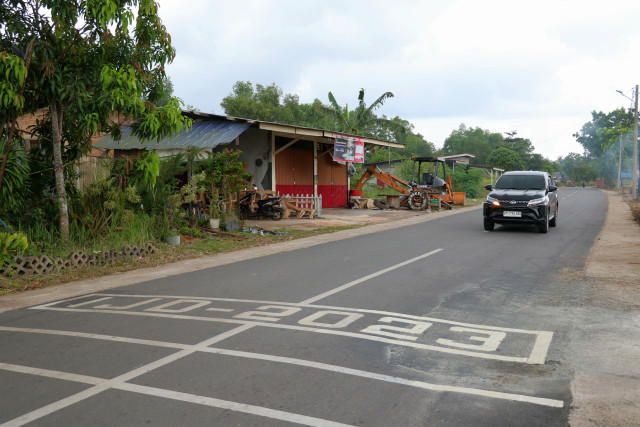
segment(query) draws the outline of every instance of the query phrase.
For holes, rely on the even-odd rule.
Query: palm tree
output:
[[[374,102],[368,108],[364,100],[364,89],[361,89],[358,96],[358,107],[353,111],[349,111],[347,103],[344,108],[339,105],[331,92],[327,93],[331,105],[327,106],[323,105],[318,108],[323,111],[336,120],[337,130],[347,133],[361,135],[370,126],[376,124],[376,122],[384,119],[379,119],[373,114],[373,110],[382,106],[385,100],[394,96],[392,92],[385,92]]]

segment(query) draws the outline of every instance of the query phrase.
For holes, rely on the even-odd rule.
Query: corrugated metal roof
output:
[[[121,139],[116,141],[109,135],[104,137],[94,144],[94,148],[109,149],[185,149],[190,147],[205,148],[211,148],[223,143],[229,143],[233,141],[241,134],[252,125],[245,123],[240,123],[222,119],[215,119],[213,120],[202,120],[194,121],[192,128],[188,131],[183,130],[177,134],[170,138],[164,138],[157,142],[154,140],[142,142],[136,137],[131,134],[131,128],[123,126]]]

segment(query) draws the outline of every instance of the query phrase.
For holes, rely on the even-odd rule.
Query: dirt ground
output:
[[[252,226],[256,225],[263,228],[270,229],[294,229],[311,230],[319,228],[355,225],[366,225],[393,222],[410,218],[422,218],[426,215],[432,215],[437,216],[444,213],[435,211],[431,214],[426,212],[418,212],[407,209],[397,209],[381,210],[333,208],[328,209],[324,209],[321,218],[307,219],[284,219],[276,222],[269,220],[248,220],[244,222],[248,225]]]
[[[571,334],[572,350],[571,358],[574,364],[574,378],[572,384],[573,400],[569,420],[571,426],[605,426],[640,425],[640,376],[638,372],[640,353],[640,227],[633,220],[629,205],[616,193],[608,192],[609,206],[604,226],[589,254],[585,270],[577,273],[578,282],[587,287],[584,307],[572,309],[568,314],[576,325]]]
[[[584,272],[577,272],[577,280],[587,288],[582,308],[575,308],[568,314],[576,325],[571,333],[572,351],[571,358],[574,364],[574,378],[572,384],[573,401],[568,422],[573,426],[605,426],[640,425],[640,377],[637,372],[640,359],[640,261],[640,227],[633,219],[629,206],[618,193],[608,192],[609,206],[604,226],[590,252]]]

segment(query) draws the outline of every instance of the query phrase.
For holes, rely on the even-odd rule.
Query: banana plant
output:
[[[336,120],[339,131],[351,134],[362,135],[369,125],[375,124],[379,119],[373,113],[373,111],[383,105],[384,101],[394,96],[392,92],[385,92],[375,101],[368,107],[364,100],[364,89],[360,89],[358,97],[358,106],[352,111],[350,111],[347,103],[343,109],[337,102],[332,92],[327,93],[330,102],[330,106],[321,106],[320,109],[331,116]]]

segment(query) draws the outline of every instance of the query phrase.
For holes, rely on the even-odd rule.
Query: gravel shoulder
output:
[[[640,418],[640,376],[637,369],[640,355],[640,227],[634,221],[629,207],[616,192],[608,192],[609,205],[605,223],[589,254],[584,271],[578,272],[571,282],[575,285],[582,285],[584,294],[580,304],[569,309],[568,316],[573,324],[569,334],[570,346],[568,357],[574,371],[572,390],[573,399],[569,419],[570,426],[583,426],[638,425]]]

